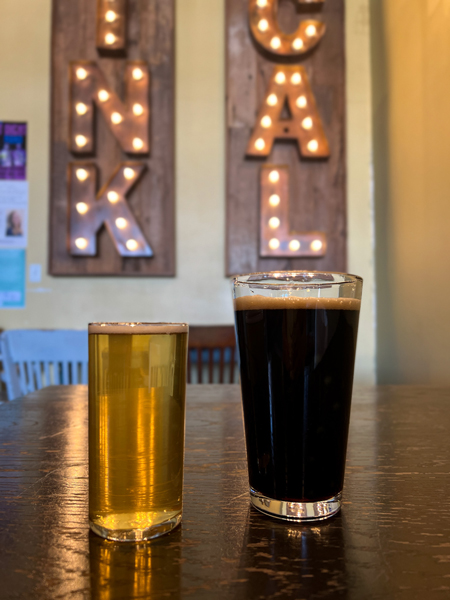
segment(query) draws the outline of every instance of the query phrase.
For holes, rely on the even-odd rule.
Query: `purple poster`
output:
[[[27,123],[4,122],[0,122],[0,180],[26,180],[26,171],[27,155],[26,151],[27,131]]]

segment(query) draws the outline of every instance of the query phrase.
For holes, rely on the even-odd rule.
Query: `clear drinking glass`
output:
[[[188,331],[188,325],[183,323],[91,323],[89,327],[89,516],[90,528],[100,536],[113,540],[128,541],[152,539],[172,530],[181,522],[184,451],[186,374]]]
[[[251,501],[256,508],[269,515],[293,521],[326,519],[339,511],[343,486],[355,356],[362,286],[362,279],[357,276],[339,273],[313,272],[272,272],[238,276],[233,279],[233,292],[240,361],[241,382]]]

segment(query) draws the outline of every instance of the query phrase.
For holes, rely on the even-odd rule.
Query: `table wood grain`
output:
[[[52,387],[0,406],[0,599],[96,598],[106,600],[138,598],[165,599],[279,599],[308,600],[325,598],[428,600],[450,598],[450,389],[422,387],[388,387],[354,390],[343,511],[328,521],[305,525],[292,525],[262,516],[249,505],[244,443],[239,388],[233,385],[188,386],[184,510],[182,527],[151,543],[123,544],[105,541],[88,531],[87,504],[87,389],[82,386]]]

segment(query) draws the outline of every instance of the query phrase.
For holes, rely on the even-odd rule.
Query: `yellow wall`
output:
[[[447,316],[450,303],[450,64],[450,0],[372,0],[372,35],[375,173],[377,240],[378,354],[378,378],[381,383],[419,383],[450,384],[450,322]]]
[[[225,249],[224,189],[225,163],[224,0],[177,0],[176,144],[177,224],[177,277],[173,279],[55,278],[44,275],[42,284],[27,284],[27,306],[25,310],[0,310],[0,327],[66,327],[83,328],[91,320],[184,320],[194,323],[232,323],[229,281],[224,277]],[[30,233],[27,263],[42,263],[45,273],[47,260],[48,215],[50,17],[51,0],[1,0],[0,38],[5,51],[0,54],[0,120],[27,120],[29,127]],[[375,370],[373,260],[371,217],[371,105],[368,0],[347,0],[348,146],[349,270],[365,277],[364,301],[361,319],[357,366],[357,381],[373,382]]]

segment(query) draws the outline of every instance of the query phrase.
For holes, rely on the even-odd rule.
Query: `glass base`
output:
[[[156,523],[144,528],[122,529],[111,529],[103,526],[90,520],[89,524],[92,531],[101,537],[109,540],[131,542],[146,541],[154,539],[170,532],[174,529],[181,523],[182,516],[181,512],[162,522]]]
[[[341,507],[342,492],[329,499],[315,502],[291,502],[272,499],[263,495],[250,487],[250,496],[252,505],[261,512],[269,516],[288,521],[294,522],[317,521],[326,519],[338,513]]]

